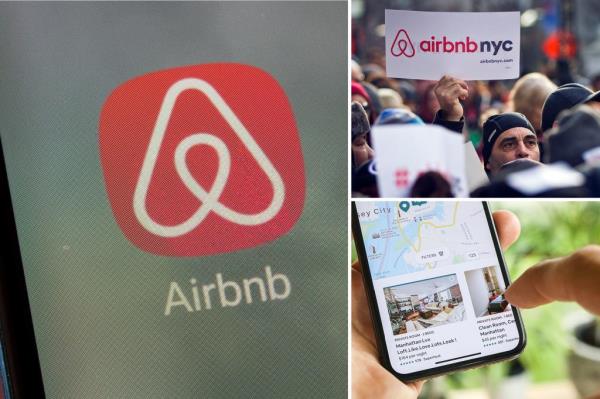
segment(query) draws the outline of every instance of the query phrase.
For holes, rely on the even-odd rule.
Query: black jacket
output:
[[[447,129],[455,132],[461,134],[464,127],[464,117],[461,117],[460,121],[449,121],[445,119],[444,110],[439,110],[435,115],[434,119],[432,123],[436,125],[439,125]]]

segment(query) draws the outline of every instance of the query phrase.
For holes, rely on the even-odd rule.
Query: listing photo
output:
[[[384,288],[384,293],[390,317],[391,324],[394,335],[410,333],[428,328],[465,320],[465,314],[462,294],[455,273],[430,279]]]
[[[465,276],[468,288],[476,317],[481,317],[512,310],[504,296],[505,286],[501,273],[498,266],[490,266],[482,268],[466,271]]]

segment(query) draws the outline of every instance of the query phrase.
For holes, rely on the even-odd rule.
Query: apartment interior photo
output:
[[[408,333],[436,326],[463,320],[465,315],[462,295],[455,275],[447,275],[417,282],[384,288],[384,292],[394,335]]]
[[[502,312],[508,309],[508,303],[504,298],[503,294],[505,289],[505,286],[497,266],[491,266],[478,269],[470,270],[465,273],[465,277],[476,317],[480,317]]]

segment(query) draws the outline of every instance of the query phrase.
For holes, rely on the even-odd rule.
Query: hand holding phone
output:
[[[412,280],[411,273],[398,273],[403,267],[395,268],[379,264],[380,268],[373,273],[372,268],[377,262],[367,263],[367,268],[358,264],[353,265],[352,278],[352,322],[353,392],[355,397],[363,396],[363,389],[380,392],[382,396],[387,392],[402,392],[402,398],[416,397],[422,384],[417,383],[402,384],[396,377],[408,382],[434,375],[480,365],[494,361],[513,357],[521,351],[524,345],[525,339],[518,312],[506,304],[500,292],[506,287],[508,280],[498,244],[505,248],[515,241],[519,234],[520,228],[519,223],[515,216],[508,212],[495,212],[494,219],[498,228],[499,243],[493,228],[492,218],[485,204],[475,203],[445,203],[436,207],[440,217],[445,207],[453,221],[452,225],[457,223],[460,231],[471,228],[483,236],[475,239],[459,241],[456,247],[446,248],[451,251],[461,250],[460,243],[465,245],[479,243],[480,258],[462,263],[456,253],[452,262],[445,258],[427,262],[430,272],[424,273],[428,278],[424,284]],[[382,337],[421,336],[423,332],[429,329],[452,343],[450,336],[452,332],[450,325],[460,326],[461,332],[469,328],[483,327],[491,323],[490,319],[497,319],[496,324],[506,319],[516,328],[507,328],[506,334],[514,344],[507,344],[514,349],[505,350],[507,345],[497,345],[498,339],[488,339],[466,345],[460,342],[448,351],[468,350],[495,342],[496,350],[476,354],[471,360],[451,359],[447,362],[437,357],[441,364],[433,367],[426,365],[415,371],[403,366],[394,368],[390,359],[392,355],[403,358],[394,347],[390,349],[386,342],[382,342]],[[426,222],[432,227],[440,228],[443,224],[436,223],[431,217],[435,213],[436,203],[430,203],[414,214],[410,214],[411,201],[393,203],[373,202],[359,204],[359,208],[364,210],[374,206],[385,212],[386,207],[393,211],[387,221],[403,219],[403,226],[396,224],[396,229],[401,227],[410,228],[411,224]],[[388,313],[385,323],[374,323],[375,329],[373,329],[367,310],[367,305],[379,308],[373,286],[364,285],[363,280],[372,285],[374,275],[383,277],[394,285],[402,287],[394,297],[394,305],[404,306],[399,319],[397,309],[395,315],[391,313],[388,300]],[[368,259],[367,248],[371,250],[371,260],[382,260],[376,254],[381,248],[378,243],[369,247],[364,245],[364,235],[356,239],[358,234],[363,234],[358,225],[357,207],[353,203],[353,227],[359,258]],[[489,280],[487,286],[489,295],[482,298],[471,298],[464,300],[460,294],[471,295],[470,291],[477,291],[477,281],[485,280],[486,276]],[[443,243],[444,239],[434,235],[429,236],[430,242],[412,243],[423,247],[418,253],[426,257],[431,254],[431,245],[436,246]],[[370,238],[375,241],[383,236],[390,238],[391,230],[387,228],[382,231],[369,230]],[[413,295],[412,302],[408,304],[408,295],[400,292],[411,286],[421,293]],[[452,288],[453,282],[441,280],[454,280],[453,273],[460,278],[459,287]],[[427,355],[416,349],[414,360],[418,356],[425,358],[418,363],[426,362]],[[435,347],[428,352],[431,358],[435,355],[444,354],[444,350],[435,352]],[[393,248],[392,252],[396,255],[403,250],[401,244]],[[480,266],[491,262],[496,264],[496,270]],[[462,309],[462,319],[455,315],[453,321],[449,316]],[[482,233],[481,226],[487,226],[489,238]],[[407,344],[403,348],[414,353],[412,344]],[[470,204],[453,215],[459,205]],[[435,292],[425,293],[427,286],[434,287]],[[393,284],[394,279],[404,280],[404,284]],[[416,270],[412,275],[423,276],[423,271]],[[471,221],[464,225],[465,220],[457,220],[469,216]],[[422,232],[426,237],[428,228],[421,226]],[[459,276],[460,272],[468,274],[464,280]],[[452,239],[446,236],[446,242],[452,246]],[[380,364],[377,359],[376,343],[379,350]],[[452,227],[448,226],[445,234],[451,234]],[[471,310],[464,310],[465,301]],[[391,322],[392,316],[396,316],[395,325]],[[428,203],[418,202],[417,208]],[[408,237],[404,237],[401,242],[408,242]],[[417,233],[408,231],[408,235]],[[409,324],[412,331],[407,331]],[[407,216],[413,217],[412,222]],[[490,246],[495,248],[490,252]],[[408,250],[404,255],[410,255]],[[487,306],[481,306],[484,301]],[[363,275],[368,272],[370,276]]]
[[[416,399],[420,392],[425,381],[416,381],[405,384],[385,369],[378,360],[378,354],[363,283],[361,263],[357,261],[352,264],[351,276],[352,326],[351,332],[352,336],[352,354],[351,359],[352,369],[351,373],[352,383],[352,398],[357,399],[376,397],[380,398],[387,397],[396,397],[400,399]]]

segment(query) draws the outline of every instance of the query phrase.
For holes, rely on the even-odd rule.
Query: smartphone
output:
[[[353,201],[352,206],[352,230],[358,256],[362,266],[364,282],[381,362],[390,372],[403,381],[412,381],[518,357],[527,342],[519,310],[508,304],[503,294],[510,282],[490,210],[485,202],[463,201],[398,201]]]

